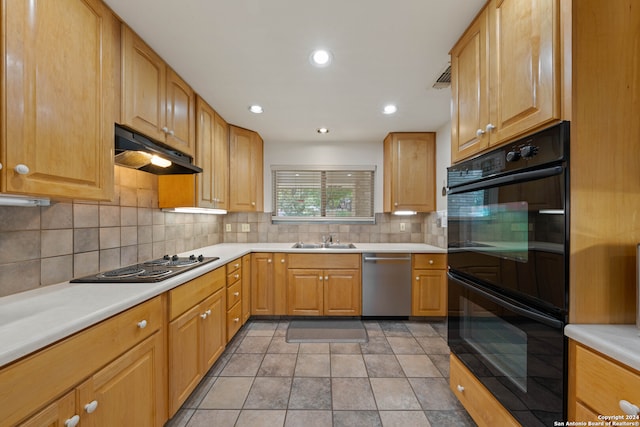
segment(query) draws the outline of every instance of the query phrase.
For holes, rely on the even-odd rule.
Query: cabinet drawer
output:
[[[240,281],[242,277],[242,270],[236,270],[228,274],[227,275],[227,282],[226,282],[228,287]]]
[[[28,415],[79,383],[93,373],[160,329],[164,321],[164,311],[163,298],[159,296],[130,309],[16,362],[0,370],[0,403],[0,420],[11,425]],[[146,321],[146,326],[138,325],[142,320]]]
[[[236,303],[240,301],[242,296],[241,281],[238,281],[231,286],[227,288],[227,308],[233,307]]]
[[[237,259],[233,261],[230,261],[232,262],[226,264],[226,272],[228,275],[235,271],[239,270],[241,267],[241,259]]]
[[[620,400],[626,400],[636,405],[640,405],[640,373],[624,366],[581,345],[574,343],[575,349],[575,389],[576,399],[582,402],[597,414],[608,415],[619,415],[623,413],[619,406]]]
[[[303,268],[326,269],[330,268],[334,269],[341,268],[360,268],[360,254],[308,254],[288,254],[289,264],[288,268]]]
[[[238,331],[242,325],[242,304],[236,304],[227,311],[227,342],[229,342]]]
[[[520,425],[511,415],[453,354],[450,357],[450,388],[466,409],[479,427],[488,426],[511,426],[515,427]]]
[[[424,269],[447,269],[447,258],[446,254],[413,254],[413,268]]]
[[[175,318],[220,289],[226,286],[226,276],[225,269],[222,267],[203,275],[169,291],[169,310],[170,320]]]

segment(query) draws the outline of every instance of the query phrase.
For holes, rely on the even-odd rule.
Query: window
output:
[[[374,223],[374,188],[375,166],[316,167],[310,166],[272,166],[273,198],[273,222],[311,222]]]

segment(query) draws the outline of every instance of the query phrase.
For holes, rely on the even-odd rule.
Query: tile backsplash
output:
[[[320,241],[322,236],[330,234],[344,242],[381,243],[426,243],[446,248],[446,228],[439,227],[436,213],[420,214],[410,217],[397,217],[386,214],[376,214],[376,225],[308,224],[271,224],[271,213],[231,213],[224,216],[168,213],[157,208],[157,177],[150,174],[116,166],[116,185],[115,198],[113,202],[53,201],[50,207],[0,207],[0,297],[68,280],[78,277],[150,259],[224,242],[273,242]],[[249,232],[242,232],[242,224],[249,224]],[[231,232],[225,231],[227,225],[231,226]]]

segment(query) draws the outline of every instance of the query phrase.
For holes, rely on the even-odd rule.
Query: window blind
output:
[[[273,221],[340,222],[374,222],[374,189],[375,167],[362,168],[328,169],[313,169],[277,167],[272,169],[273,195]]]

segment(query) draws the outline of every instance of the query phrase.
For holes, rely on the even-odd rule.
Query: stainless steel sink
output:
[[[296,242],[291,248],[306,249],[352,249],[357,247],[352,243],[310,243]]]

